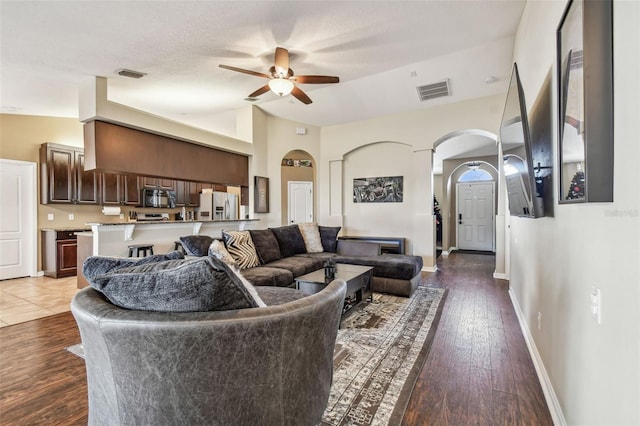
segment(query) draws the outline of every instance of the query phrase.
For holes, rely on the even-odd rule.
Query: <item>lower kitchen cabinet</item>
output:
[[[75,234],[83,230],[42,230],[42,262],[44,275],[56,278],[75,276],[77,273],[77,238]]]

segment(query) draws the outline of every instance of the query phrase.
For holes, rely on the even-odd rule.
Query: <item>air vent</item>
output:
[[[427,85],[417,86],[417,90],[420,101],[424,101],[450,95],[449,86],[449,80],[445,79],[444,81]]]
[[[259,100],[259,98],[257,97],[248,97],[243,100],[250,102],[255,102]]]
[[[138,79],[148,74],[140,72],[127,69],[120,69],[116,71],[118,75],[126,77]]]

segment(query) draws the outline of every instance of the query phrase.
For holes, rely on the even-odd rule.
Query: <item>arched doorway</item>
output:
[[[463,181],[483,172],[475,172],[469,168],[468,163],[477,163],[481,164],[476,168],[488,172],[494,182],[498,182],[498,159],[497,138],[495,134],[480,129],[468,129],[450,133],[442,137],[434,143],[433,170],[434,194],[438,202],[442,219],[442,234],[441,242],[437,243],[436,248],[440,248],[446,256],[450,251],[457,249],[458,233],[458,226],[457,197],[456,185],[461,176],[465,175]],[[492,198],[492,203],[494,207],[493,216],[497,211],[497,192],[501,189],[496,184]],[[492,233],[492,242],[495,238],[495,224]]]
[[[315,205],[316,207],[316,165],[314,159],[308,152],[301,150],[293,150],[285,154],[281,162],[281,224],[286,225],[291,223],[306,222],[313,221],[316,216]]]

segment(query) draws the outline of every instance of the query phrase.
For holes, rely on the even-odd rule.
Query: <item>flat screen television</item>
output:
[[[516,216],[536,218],[544,216],[543,187],[544,179],[536,179],[532,156],[532,143],[528,120],[525,98],[518,71],[517,65],[514,63],[506,101],[500,128],[500,138],[502,145],[505,176],[510,214]]]

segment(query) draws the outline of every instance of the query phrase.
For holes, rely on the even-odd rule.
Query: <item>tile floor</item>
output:
[[[0,327],[16,324],[52,315],[70,310],[70,301],[77,291],[77,278],[73,277],[56,279],[48,277],[27,277],[0,281]]]

